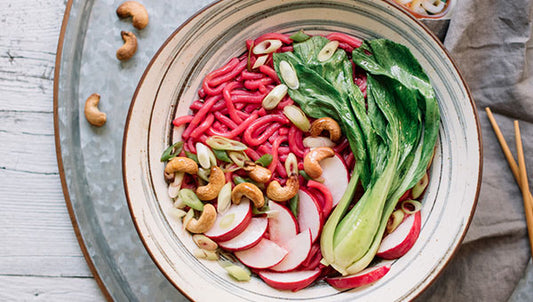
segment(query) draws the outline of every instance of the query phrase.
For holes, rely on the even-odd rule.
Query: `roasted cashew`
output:
[[[100,95],[96,93],[94,93],[88,97],[86,101],[84,110],[85,116],[88,122],[93,125],[99,127],[103,126],[105,124],[106,120],[106,114],[98,110],[98,104],[100,100]]]
[[[324,117],[316,120],[311,124],[310,132],[311,136],[315,137],[318,136],[325,130],[329,132],[329,136],[332,141],[336,141],[340,139],[341,135],[341,130],[339,124],[333,119],[328,117]]]
[[[141,4],[135,1],[126,1],[119,6],[116,11],[117,15],[122,18],[132,17],[132,22],[134,27],[140,30],[144,28],[148,25],[149,19],[147,11],[145,7]]]
[[[265,183],[269,181],[271,177],[272,173],[270,170],[262,166],[250,161],[246,161],[244,166],[243,169],[248,172],[249,177],[253,180],[259,183]]]
[[[117,50],[116,55],[117,59],[124,61],[129,60],[135,53],[137,49],[137,39],[135,35],[131,32],[123,31],[121,31],[121,35],[124,42],[124,44]]]
[[[322,169],[319,162],[324,159],[329,157],[333,157],[335,155],[334,150],[328,147],[319,147],[313,149],[306,154],[304,158],[304,170],[310,177],[314,179],[319,178],[322,174]]]
[[[212,166],[210,171],[209,182],[206,186],[199,186],[196,191],[196,194],[200,200],[206,201],[215,199],[218,195],[225,183],[225,175],[221,168],[216,166]]]
[[[278,181],[273,181],[269,183],[266,193],[268,198],[279,202],[286,201],[294,197],[298,193],[299,187],[299,181],[297,176],[293,174],[288,179],[284,187],[282,187]]]
[[[264,198],[263,193],[257,186],[251,183],[245,182],[239,184],[233,188],[231,195],[231,200],[232,198],[233,203],[238,204],[241,202],[243,197],[250,199],[257,208],[263,207],[265,202]]]
[[[172,180],[174,176],[174,173],[178,172],[182,172],[194,175],[198,173],[198,167],[197,163],[193,160],[189,158],[185,157],[175,157],[170,160],[165,167],[164,173],[167,180]]]
[[[201,216],[197,219],[193,218],[186,224],[186,229],[192,233],[204,233],[208,231],[214,224],[216,220],[217,215],[215,207],[211,204],[205,204]]]

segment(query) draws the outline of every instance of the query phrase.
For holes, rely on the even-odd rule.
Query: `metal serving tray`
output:
[[[194,1],[174,0],[143,1],[149,13],[151,23],[141,31],[134,29],[130,21],[119,19],[114,12],[122,0],[68,0],[59,41],[56,63],[54,90],[54,118],[58,163],[66,202],[80,245],[88,263],[105,297],[110,300],[123,301],[186,301],[185,297],[168,282],[152,261],[141,242],[131,220],[124,193],[121,169],[121,156],[124,124],[132,97],[140,77],[152,57],[170,34],[197,11],[209,4],[210,0],[198,0]],[[107,114],[107,123],[101,128],[92,127],[86,122],[83,112],[84,100],[94,92],[101,94],[100,109]],[[115,52],[122,44],[120,30],[133,31],[138,38],[138,51],[132,59],[123,63],[116,59]],[[447,30],[447,20],[426,20],[430,28],[442,38]]]

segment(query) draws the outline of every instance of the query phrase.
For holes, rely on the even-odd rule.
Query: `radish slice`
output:
[[[287,250],[281,247],[272,241],[262,238],[260,242],[252,248],[235,252],[235,256],[244,264],[252,268],[259,269],[265,269],[274,266],[282,261],[287,254]]]
[[[289,209],[275,202],[271,201],[270,200],[269,205],[271,211],[275,211],[277,214],[272,217],[269,217],[269,225],[268,227],[270,239],[271,240],[283,246],[285,242],[287,242],[298,234],[298,229],[296,220],[292,214]]]
[[[333,200],[333,207],[335,207],[338,203],[344,194],[348,186],[349,179],[349,175],[348,170],[345,165],[340,155],[336,153],[334,157],[323,159],[320,163],[323,170],[322,177],[324,180],[324,185],[328,187],[331,193]]]
[[[268,219],[265,217],[254,217],[251,221],[247,228],[241,233],[237,236],[227,241],[219,242],[218,245],[223,248],[230,251],[236,251],[250,248],[259,243],[263,236],[266,232],[268,223]]]
[[[421,215],[420,211],[412,215],[410,215],[391,233],[383,238],[383,239],[376,255],[381,258],[386,259],[396,259],[407,253],[412,247],[416,241],[419,235],[421,226]]]
[[[331,278],[327,278],[324,280],[334,287],[341,289],[348,289],[363,286],[375,282],[380,279],[389,272],[391,265],[389,264],[368,268],[356,274],[347,276]]]
[[[320,205],[318,203],[310,194],[303,190],[299,190],[299,194],[298,223],[300,230],[310,229],[312,237],[313,244],[317,239],[320,233],[322,226],[322,213]]]
[[[311,233],[309,229],[307,230],[297,235],[297,236],[290,240],[283,246],[288,252],[287,256],[278,264],[270,268],[271,270],[281,272],[285,272],[290,271],[295,269],[306,260],[308,256],[311,249]]]
[[[280,273],[263,271],[259,272],[260,278],[264,280],[267,284],[274,288],[282,290],[288,290],[297,291],[306,287],[316,280],[320,274],[321,271],[317,269],[318,270],[306,271],[296,271]]]
[[[244,200],[238,205],[233,204],[225,213],[218,213],[214,226],[204,234],[213,240],[218,241],[227,241],[237,236],[246,229],[251,220],[252,214],[251,208],[249,200]]]

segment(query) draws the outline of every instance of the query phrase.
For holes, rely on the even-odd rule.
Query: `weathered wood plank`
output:
[[[0,275],[0,301],[69,301],[75,301],[79,302],[86,301],[105,301],[98,288],[94,280],[85,278],[56,278],[34,277],[4,276]]]
[[[65,205],[58,175],[47,175],[5,170],[0,170],[0,197],[0,226],[0,236],[2,244],[0,244],[0,274],[23,275],[73,276],[91,276],[76,239]]]
[[[102,301],[103,297],[87,266],[78,244],[67,212],[59,178],[55,154],[53,122],[53,78],[57,43],[66,0],[5,0],[0,2],[0,90],[0,219],[0,301]]]
[[[55,55],[62,17],[65,6],[65,1],[57,0],[40,0],[22,1],[9,0],[0,2],[0,25],[2,29],[0,36],[0,89],[2,93],[0,97],[0,109],[6,110],[31,111],[41,111],[52,112],[53,73],[55,64]]]
[[[7,142],[0,144],[0,154],[4,154],[0,158],[0,169],[5,169],[15,171],[24,171],[32,173],[49,174],[58,174],[55,152],[53,121],[53,113],[9,111],[5,111],[0,114],[0,142]]]

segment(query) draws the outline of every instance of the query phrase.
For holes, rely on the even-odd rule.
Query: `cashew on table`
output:
[[[117,50],[116,55],[117,59],[124,61],[129,60],[136,53],[137,47],[137,38],[132,32],[122,31],[121,34],[124,44]]]
[[[148,25],[149,19],[148,13],[145,7],[141,4],[135,1],[126,1],[119,6],[116,11],[117,15],[121,18],[125,18],[132,17],[132,22],[134,27],[140,30],[144,28]]]
[[[106,114],[100,111],[98,107],[98,104],[100,100],[100,94],[94,93],[88,97],[85,103],[84,112],[86,118],[89,123],[95,126],[100,127],[104,125],[106,121]]]

